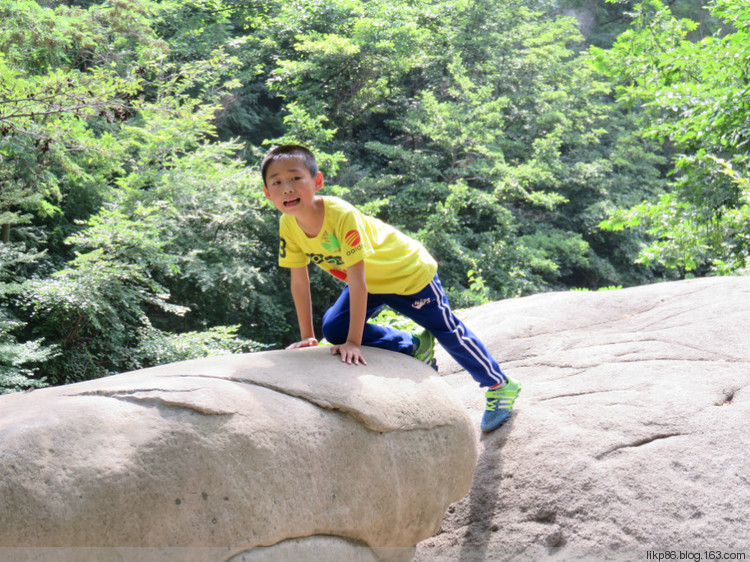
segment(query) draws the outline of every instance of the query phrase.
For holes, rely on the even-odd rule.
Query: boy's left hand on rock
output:
[[[367,364],[361,351],[361,347],[351,342],[347,342],[341,345],[334,345],[331,349],[333,355],[337,354],[341,355],[341,361],[350,364],[359,365],[360,363],[364,365]]]

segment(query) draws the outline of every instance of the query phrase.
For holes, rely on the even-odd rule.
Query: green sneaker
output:
[[[486,408],[480,426],[482,431],[487,432],[493,431],[499,427],[510,417],[513,404],[517,396],[521,389],[521,384],[509,378],[507,384],[503,387],[489,390],[485,393],[486,399]]]
[[[428,330],[424,330],[418,334],[412,334],[412,338],[414,341],[416,347],[413,353],[413,357],[431,366],[437,372],[437,363],[434,354],[434,337]]]

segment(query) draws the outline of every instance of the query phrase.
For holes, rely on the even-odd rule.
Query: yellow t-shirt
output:
[[[293,216],[282,215],[280,222],[280,242],[279,265],[288,268],[305,266],[311,261],[342,281],[347,282],[347,267],[364,259],[366,284],[370,293],[389,294],[412,294],[420,291],[432,280],[437,270],[437,263],[422,244],[380,220],[363,214],[352,205],[336,197],[324,196],[325,216],[321,230],[316,237],[308,237],[300,228]]]

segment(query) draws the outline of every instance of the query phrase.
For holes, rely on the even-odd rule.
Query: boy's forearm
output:
[[[307,267],[301,268],[292,268],[292,274],[291,289],[299,326],[301,339],[311,338],[315,337],[313,324],[312,305],[309,277]]]
[[[350,321],[347,341],[361,347],[364,325],[366,320],[367,300],[367,286],[364,273],[364,262],[362,261],[348,268],[348,279],[350,299]]]

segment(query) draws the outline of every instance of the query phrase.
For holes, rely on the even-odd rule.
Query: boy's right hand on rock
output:
[[[294,343],[288,346],[286,349],[291,349],[307,347],[318,346],[318,341],[315,337],[310,337]]]

